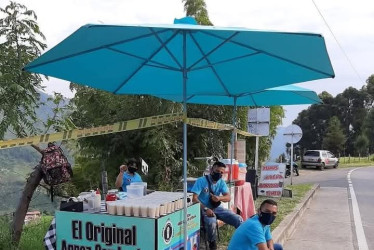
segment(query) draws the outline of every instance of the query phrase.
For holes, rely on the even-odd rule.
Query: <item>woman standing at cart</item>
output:
[[[133,182],[142,182],[142,180],[141,176],[137,173],[135,172],[138,170],[137,165],[137,163],[135,159],[131,159],[125,164],[120,166],[120,172],[117,177],[116,179],[115,186],[118,188],[122,188],[122,191],[127,192],[127,185],[129,185]]]

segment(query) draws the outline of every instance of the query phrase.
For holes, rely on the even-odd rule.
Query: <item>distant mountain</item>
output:
[[[277,131],[277,133],[272,142],[272,148],[271,146],[270,157],[269,155],[271,161],[275,161],[275,159],[279,157],[282,153],[286,153],[286,146],[285,146],[287,142],[284,139],[283,135],[285,128],[286,127],[278,127],[276,131]]]
[[[18,148],[13,148],[0,150],[0,200],[2,201],[0,204],[0,214],[9,213],[13,212],[19,200],[25,184],[25,181],[28,175],[39,162],[42,156],[34,149],[30,147],[20,147]],[[42,211],[54,212],[57,203],[51,203],[50,199],[43,188],[38,188],[34,194],[30,205],[30,209],[34,209]],[[40,95],[40,100],[46,104],[36,110],[37,116],[41,121],[45,121],[49,116],[53,114],[52,110],[53,104],[47,99],[51,96],[41,92]],[[5,138],[8,139],[14,138],[15,137],[8,132]],[[37,125],[42,126],[41,122]]]

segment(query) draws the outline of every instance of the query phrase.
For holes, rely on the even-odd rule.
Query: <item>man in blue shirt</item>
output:
[[[238,228],[242,222],[242,218],[238,215],[229,210],[225,209],[221,206],[215,207],[213,203],[220,202],[229,202],[231,198],[227,185],[221,178],[226,166],[224,163],[217,161],[213,165],[210,175],[204,176],[197,179],[191,190],[193,193],[193,202],[199,202],[201,206],[203,223],[204,223],[210,249],[217,249],[216,239],[217,237],[216,227],[217,219],[219,219],[226,223]]]
[[[115,185],[118,189],[119,188],[121,187],[124,192],[127,192],[127,185],[129,185],[133,182],[142,182],[142,180],[141,176],[137,173],[136,172],[138,168],[137,169],[137,164],[135,159],[130,159],[127,164],[128,165],[121,165],[120,168],[120,172],[117,177],[116,180]]]
[[[282,245],[273,243],[272,236],[270,230],[270,226],[275,219],[277,214],[277,203],[270,199],[263,201],[258,211],[258,214],[253,216],[245,222],[237,229],[233,235],[227,250],[283,250]]]

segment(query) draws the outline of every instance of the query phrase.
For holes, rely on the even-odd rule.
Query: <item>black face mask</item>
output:
[[[133,174],[137,171],[137,168],[132,167],[128,167],[128,171]]]
[[[275,219],[277,217],[275,216],[271,213],[260,212],[259,217],[260,222],[264,225],[271,225]]]
[[[217,181],[222,178],[222,174],[221,173],[213,172],[212,174],[211,172],[211,177],[213,181]]]

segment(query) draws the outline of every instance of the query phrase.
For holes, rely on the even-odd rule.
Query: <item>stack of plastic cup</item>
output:
[[[107,210],[109,214],[114,215],[116,214],[116,206],[115,202],[108,202],[107,205]]]
[[[138,217],[139,217],[140,211],[140,204],[138,203],[134,203],[132,207],[132,210],[133,216]]]
[[[148,204],[150,203],[142,203],[140,206],[140,216],[143,217],[143,218],[148,216]]]
[[[119,215],[123,215],[124,213],[124,203],[120,202],[115,202],[116,206],[116,214]]]
[[[124,204],[124,212],[125,216],[132,216],[132,208],[133,204],[129,202],[125,203]]]

